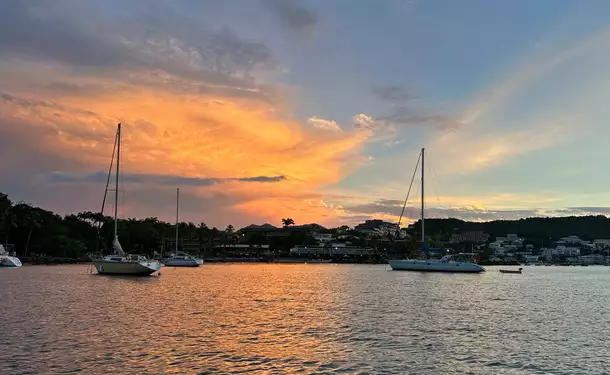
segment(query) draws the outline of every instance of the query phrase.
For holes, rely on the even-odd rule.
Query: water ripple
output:
[[[610,368],[610,350],[606,340],[610,324],[610,289],[610,267],[539,267],[525,270],[523,275],[507,277],[492,270],[482,275],[455,275],[388,272],[383,266],[321,265],[225,264],[189,269],[166,269],[161,277],[138,279],[97,277],[87,274],[86,266],[27,266],[9,273],[0,269],[2,332],[0,336],[0,374],[64,373],[225,374],[430,374],[449,373],[472,374],[600,374]]]

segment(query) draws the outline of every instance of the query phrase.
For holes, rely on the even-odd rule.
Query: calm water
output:
[[[491,266],[484,275],[420,274],[385,270],[383,265],[208,264],[196,269],[163,269],[161,277],[123,278],[89,275],[87,266],[26,266],[20,269],[0,269],[0,374],[85,372],[104,374],[127,373],[301,373],[305,374],[344,373],[427,374],[454,373],[489,374],[600,374],[610,368],[610,267],[526,267],[523,275],[503,275]]]

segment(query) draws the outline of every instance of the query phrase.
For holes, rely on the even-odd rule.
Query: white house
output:
[[[607,250],[605,249],[610,249],[610,239],[595,239],[593,242],[593,246],[595,250],[600,251]]]
[[[333,240],[333,236],[332,233],[314,233],[313,236],[313,238],[321,244],[324,244]]]
[[[509,252],[515,252],[523,247],[523,243],[524,239],[519,237],[515,234],[508,234],[503,237],[496,237],[495,241],[490,243],[488,246],[494,255],[503,255]]]
[[[601,254],[590,254],[592,255],[580,256],[579,255],[578,260],[580,263],[587,264],[604,264],[605,262],[605,257]]]

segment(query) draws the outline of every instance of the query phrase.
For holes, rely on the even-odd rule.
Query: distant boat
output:
[[[320,259],[300,258],[275,258],[271,261],[274,263],[303,263],[320,264],[324,264],[329,263],[333,260],[329,259]]]
[[[486,271],[483,267],[475,263],[476,258],[476,254],[466,253],[463,254],[447,255],[439,259],[399,259],[389,260],[389,264],[393,270],[408,271],[433,272],[448,272],[471,273],[478,273]],[[428,249],[425,243],[425,238],[424,225],[425,221],[424,208],[424,174],[425,170],[424,165],[425,150],[423,147],[420,154],[421,166],[421,217],[422,249],[427,257]],[[415,171],[413,176],[415,178]]]
[[[177,253],[175,254],[170,254],[170,257],[164,259],[162,263],[166,266],[177,267],[198,267],[203,264],[203,260],[197,259],[187,254],[183,253]]]
[[[522,268],[517,269],[519,270],[508,270],[500,269],[499,271],[500,273],[513,274],[522,274]]]
[[[0,267],[21,267],[22,265],[20,259],[15,256],[11,256],[5,249],[3,245],[0,244]]]
[[[130,254],[126,254],[122,248],[118,238],[118,202],[120,167],[120,151],[121,129],[120,122],[117,127],[117,131],[115,140],[116,152],[116,171],[115,192],[114,215],[114,233],[113,246],[114,254],[100,259],[92,260],[98,274],[117,275],[127,275],[142,276],[149,275],[160,270],[161,266],[160,262],[149,259],[141,255]],[[110,178],[110,172],[109,170],[108,182]],[[113,159],[111,162],[111,170],[112,166]],[[108,187],[107,183],[106,192]]]
[[[176,225],[175,248],[175,253],[170,255],[169,257],[163,260],[164,266],[179,267],[198,267],[203,263],[203,259],[197,259],[189,255],[178,251],[178,242],[179,238],[178,234],[179,226],[179,189],[178,187],[176,198]]]

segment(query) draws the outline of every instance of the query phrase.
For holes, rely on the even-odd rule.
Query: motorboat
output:
[[[421,161],[421,237],[422,249],[425,259],[394,259],[389,261],[392,270],[401,271],[440,272],[479,273],[485,271],[485,268],[476,263],[479,255],[472,253],[448,254],[439,259],[428,259],[429,250],[425,241],[425,209],[424,192],[425,170],[424,166],[425,150],[422,147],[411,182],[412,187],[419,162]],[[406,205],[411,188],[411,186],[405,200]],[[402,218],[402,212],[397,227],[400,228],[400,222]]]
[[[113,255],[109,255],[102,258],[93,260],[92,262],[96,269],[98,274],[111,275],[124,275],[143,276],[150,275],[160,270],[161,266],[160,261],[149,259],[141,255],[133,254],[126,254],[122,248],[118,238],[118,203],[120,168],[121,123],[117,127],[117,131],[115,139],[115,149],[113,149],[113,155],[110,166],[102,208],[102,213],[110,180],[110,174],[114,160],[114,151],[116,151],[116,171],[114,213],[114,226]]]
[[[0,267],[20,267],[23,265],[18,257],[14,256],[15,254],[11,255],[5,250],[4,246],[0,244]]]

